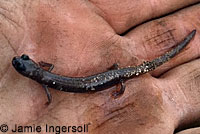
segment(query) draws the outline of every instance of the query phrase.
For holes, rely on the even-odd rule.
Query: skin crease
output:
[[[176,128],[184,127],[200,118],[200,100],[199,77],[200,73],[199,66],[199,52],[200,5],[196,3],[200,0],[189,0],[185,1],[175,0],[143,0],[139,1],[127,0],[123,2],[119,0],[114,1],[110,0],[87,1],[73,0],[57,0],[12,1],[0,0],[0,27],[1,31],[0,38],[0,103],[0,123],[6,123],[11,128],[14,124],[23,125],[29,125],[36,124],[44,127],[45,124],[52,125],[77,125],[91,123],[89,127],[89,133],[94,134],[105,133],[112,134],[116,133],[163,134],[172,134]],[[140,64],[143,60],[149,60],[153,59],[169,50],[185,37],[192,29],[197,29],[196,36],[186,48],[177,56],[151,73],[133,79],[126,82],[126,90],[124,94],[117,99],[113,99],[110,95],[117,87],[114,87],[104,91],[91,94],[82,94],[66,93],[50,89],[54,101],[48,106],[44,105],[47,101],[46,95],[42,86],[35,82],[18,74],[14,69],[11,64],[12,57],[26,53],[33,59],[38,62],[42,60],[46,62],[52,63],[56,66],[52,72],[55,73],[70,76],[85,76],[98,73],[104,71],[117,61],[121,67]],[[190,131],[185,131],[180,134],[190,134]]]

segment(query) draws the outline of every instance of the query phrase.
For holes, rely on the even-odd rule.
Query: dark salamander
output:
[[[193,30],[182,42],[173,49],[172,50],[157,58],[151,61],[147,61],[137,66],[124,68],[118,68],[117,64],[113,65],[112,69],[109,70],[105,72],[85,77],[68,77],[55,74],[51,73],[52,68],[53,70],[53,65],[48,63],[43,62],[39,62],[39,64],[38,64],[29,58],[29,56],[24,54],[20,57],[14,57],[12,61],[12,64],[17,71],[18,72],[23,75],[32,79],[43,85],[47,94],[49,104],[51,101],[51,96],[49,90],[48,92],[48,87],[67,92],[73,92],[78,93],[91,92],[104,90],[115,85],[120,84],[121,86],[120,90],[113,93],[115,97],[121,94],[125,91],[125,86],[124,82],[127,80],[153,70],[175,56],[176,55],[187,45],[194,36],[197,30]],[[47,71],[40,67],[49,67],[48,71]]]

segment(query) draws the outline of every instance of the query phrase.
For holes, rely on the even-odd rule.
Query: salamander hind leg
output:
[[[44,62],[42,61],[40,61],[39,64],[40,67],[48,67],[47,71],[48,70],[50,72],[53,70],[54,66],[53,64]]]
[[[116,98],[115,99],[121,96],[121,94],[122,96],[125,90],[126,86],[123,80],[121,80],[119,84],[120,85],[116,85],[121,87],[120,88],[118,91],[118,89],[113,92],[112,93],[112,97]]]

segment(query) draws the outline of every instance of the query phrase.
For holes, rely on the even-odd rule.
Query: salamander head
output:
[[[34,61],[30,59],[28,55],[23,54],[21,57],[19,56],[13,58],[12,63],[13,67],[17,70],[16,71],[25,76],[29,77],[33,75],[34,73],[39,67]]]

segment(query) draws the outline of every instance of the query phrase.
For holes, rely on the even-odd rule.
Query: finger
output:
[[[178,128],[186,127],[186,125],[195,121],[200,118],[200,87],[199,89],[200,85],[199,86],[200,80],[200,70],[199,66],[200,62],[200,59],[198,59],[182,65],[168,72],[164,75],[162,77],[162,81],[165,86],[163,91],[167,94],[164,94],[167,96],[167,100],[171,102],[172,106],[172,110],[173,109],[176,116],[175,121],[177,125]]]
[[[170,50],[175,46],[189,34],[193,29],[197,29],[197,33],[194,38],[184,50],[182,51],[175,57],[160,67],[156,69],[152,75],[157,76],[178,65],[196,58],[199,57],[200,52],[199,51],[199,39],[200,41],[199,30],[200,26],[198,25],[200,21],[197,16],[199,16],[200,9],[200,5],[196,5],[187,9],[185,9],[172,15],[165,17],[164,18],[147,23],[141,26],[124,36],[129,39],[127,40],[128,44],[123,45],[124,50],[125,50],[129,53],[131,53],[143,60],[151,60],[161,55]],[[131,41],[132,45],[129,45]]]
[[[118,0],[112,1],[114,0],[90,0],[94,5],[101,9],[102,13],[100,14],[111,25],[116,32],[120,34],[126,31],[132,27],[143,22],[162,15],[166,14],[195,3],[199,2],[199,0],[189,0],[185,1],[175,0],[167,0],[169,1],[163,0],[139,0],[141,1],[135,0],[128,0],[124,1]]]

